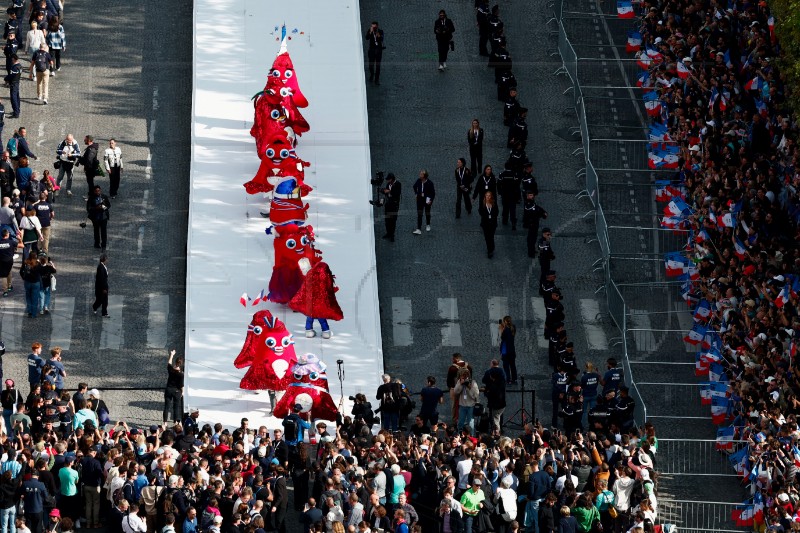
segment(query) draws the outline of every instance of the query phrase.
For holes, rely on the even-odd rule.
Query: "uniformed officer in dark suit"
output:
[[[552,249],[550,240],[552,235],[550,228],[547,227],[542,230],[542,235],[538,242],[538,253],[541,270],[540,277],[540,283],[543,284],[551,271],[551,262],[555,259],[555,255]]]
[[[521,142],[517,142],[510,151],[508,161],[510,168],[515,174],[519,181],[525,162],[529,160],[523,147]]]
[[[558,415],[560,411],[561,403],[565,401],[569,387],[569,376],[560,368],[553,372],[551,379],[552,391],[551,395],[552,403],[552,416],[551,425],[554,429],[558,427]]]
[[[400,204],[402,186],[393,173],[388,173],[387,178],[387,185],[382,191],[385,197],[384,207],[385,209],[385,220],[386,234],[382,237],[392,242],[394,242],[397,221]]]
[[[508,71],[512,70],[513,64],[511,55],[506,46],[506,40],[504,36],[497,40],[497,46],[495,47],[490,55],[489,66],[495,69],[494,78],[495,83],[499,84],[501,75],[504,71]]]
[[[505,102],[508,98],[510,89],[517,86],[517,81],[515,76],[511,70],[505,70],[501,72],[497,85],[497,99],[502,102]]]
[[[498,181],[498,190],[502,199],[502,225],[508,225],[509,217],[512,225],[512,231],[516,230],[517,219],[516,210],[516,206],[520,199],[520,187],[517,173],[511,168],[512,164],[510,161],[505,163],[505,169],[500,173]]]
[[[503,34],[504,24],[499,16],[499,5],[494,5],[491,9],[491,13],[488,18],[487,22],[489,27],[490,33],[492,37]]]
[[[380,85],[379,79],[381,66],[382,54],[384,48],[384,31],[380,29],[377,21],[373,21],[365,36],[368,43],[368,49],[369,71],[370,72],[369,81],[374,81],[375,85]]]
[[[487,0],[479,0],[476,9],[476,16],[479,33],[479,54],[482,56],[488,56],[489,54],[486,47],[490,36],[490,27],[489,23],[490,11]]]
[[[533,192],[534,197],[539,194],[538,185],[537,181],[533,175],[532,164],[530,161],[526,161],[523,165],[523,169],[521,178],[521,182],[523,193]]]
[[[514,122],[521,108],[517,98],[518,94],[518,91],[516,87],[511,87],[509,90],[509,95],[504,104],[503,115],[503,124],[510,127]]]
[[[516,117],[509,128],[508,137],[508,148],[510,149],[515,147],[520,142],[522,149],[524,149],[526,145],[528,136],[528,126],[526,121],[528,112],[527,108],[520,108]]]
[[[20,101],[19,90],[22,67],[17,54],[11,54],[11,59],[12,63],[8,71],[8,75],[4,79],[9,86],[10,92],[10,98],[12,106],[12,114],[9,118],[18,118],[20,114]]]
[[[523,206],[523,228],[528,228],[527,241],[527,252],[529,258],[536,258],[538,229],[541,219],[546,219],[548,215],[546,210],[536,203],[536,195],[531,191],[525,192],[525,198]]]

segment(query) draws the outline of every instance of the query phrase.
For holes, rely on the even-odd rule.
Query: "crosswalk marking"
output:
[[[445,321],[441,329],[442,338],[441,345],[451,347],[458,347],[462,346],[462,341],[460,325],[458,322],[458,310],[456,298],[438,298],[437,301],[439,317]]]
[[[488,313],[490,322],[489,327],[493,346],[499,346],[499,342],[498,321],[508,314],[508,297],[492,297],[488,299]]]
[[[4,299],[2,315],[2,324],[1,328],[2,338],[7,350],[18,350],[24,348],[21,344],[22,330],[22,322],[25,311],[24,295],[22,300],[10,297]]]
[[[656,342],[654,334],[650,331],[634,331],[633,334],[634,341],[637,351],[645,353],[654,350],[656,346]],[[652,326],[650,318],[646,311],[630,309],[630,318],[633,329],[651,330]]]
[[[597,301],[593,299],[580,299],[581,315],[586,336],[589,350],[608,350],[608,344],[607,338],[601,326],[597,324],[597,318],[600,313],[599,309],[599,305]]]
[[[60,347],[65,351],[70,349],[72,334],[72,326],[75,303],[75,297],[66,297],[56,296],[53,300],[54,304],[51,308],[52,328],[50,342],[51,345]]]
[[[682,302],[675,302],[674,305],[677,315],[680,329],[687,332],[691,330],[694,324],[694,321],[691,314],[687,312],[687,308],[685,303],[681,301]],[[684,342],[685,350],[688,353],[695,353],[698,347]]]
[[[122,309],[125,297],[117,295],[109,295],[108,312],[111,318],[102,318],[100,341],[99,348],[104,349],[119,350],[123,341],[122,316]]]
[[[150,348],[165,348],[167,341],[167,324],[169,316],[169,296],[162,294],[149,294],[149,308],[147,338],[147,346]]]
[[[412,307],[410,298],[398,297],[392,297],[393,324],[392,322],[394,346],[410,346],[413,342],[413,336],[411,326]]]
[[[535,323],[535,330],[534,335],[537,340],[537,344],[539,348],[548,348],[549,344],[548,340],[544,338],[544,327],[546,316],[544,301],[542,297],[532,297],[531,299]]]

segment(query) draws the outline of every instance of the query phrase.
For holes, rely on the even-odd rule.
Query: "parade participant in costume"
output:
[[[299,226],[293,222],[285,225],[267,228],[267,234],[274,233],[276,238],[274,242],[275,262],[269,284],[268,300],[278,303],[287,303],[298,292],[304,281],[305,274],[321,260],[321,253],[314,248],[314,235],[312,226]]]
[[[279,79],[283,85],[291,89],[293,102],[297,107],[304,108],[308,106],[308,102],[299,87],[299,84],[294,70],[293,63],[289,55],[287,45],[287,37],[285,33],[286,30],[284,26],[282,36],[281,47],[270,71],[270,75]]]
[[[283,178],[290,177],[297,179],[302,196],[306,196],[313,189],[304,183],[304,169],[311,165],[298,157],[285,131],[274,134],[266,143],[266,147],[263,153],[259,153],[261,161],[258,171],[252,180],[244,184],[248,194],[256,194],[260,192],[271,192],[274,188]]]
[[[310,130],[309,125],[292,101],[290,89],[283,87],[279,79],[271,76],[268,80],[265,89],[253,97],[255,110],[254,123],[250,131],[251,135],[256,139],[257,152],[262,155],[267,147],[263,144],[276,133],[285,132],[289,140],[296,146],[297,137]]]
[[[281,321],[272,315],[270,311],[264,310],[255,313],[248,327],[248,331],[243,348],[234,362],[234,366],[239,369],[250,366],[247,372],[240,382],[240,388],[247,390],[264,390],[277,391],[284,390],[291,379],[288,373],[291,364],[295,361],[296,357],[292,335]]]
[[[284,394],[278,402],[273,411],[273,416],[280,418],[286,417],[296,404],[302,405],[302,410],[297,414],[306,419],[336,420],[337,414],[337,409],[330,395],[325,363],[321,362],[315,354],[306,354],[297,357],[297,362],[292,368],[292,381],[288,385]]]
[[[277,226],[282,226],[288,224],[293,224],[300,225],[304,224],[307,217],[307,211],[310,206],[302,201],[302,190],[298,185],[298,181],[293,177],[283,177],[279,176],[272,195],[268,216],[271,223]]]
[[[315,319],[319,322],[322,332],[322,338],[329,339],[331,335],[327,320],[343,320],[343,314],[335,295],[338,289],[335,284],[335,278],[326,262],[320,261],[309,271],[301,288],[287,304],[291,309],[306,315],[306,337],[313,338],[316,334],[313,328],[313,323]]]

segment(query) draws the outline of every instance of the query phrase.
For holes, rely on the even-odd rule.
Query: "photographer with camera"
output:
[[[454,393],[459,398],[458,419],[457,428],[460,432],[464,427],[468,427],[471,435],[474,431],[474,408],[479,398],[479,389],[477,383],[471,378],[471,372],[467,369],[460,369],[458,375],[458,380],[454,388]]]
[[[349,400],[354,402],[351,412],[354,418],[355,425],[359,427],[362,423],[371,428],[374,423],[374,415],[371,404],[363,393],[359,393],[354,396],[350,396]]]
[[[382,377],[383,383],[377,389],[376,397],[381,403],[379,410],[381,419],[381,428],[396,431],[399,426],[399,417],[401,406],[402,389],[400,383],[393,383],[390,376],[385,373]]]
[[[385,218],[386,234],[382,237],[394,243],[395,233],[401,198],[402,186],[397,180],[394,174],[390,172],[387,176],[386,181],[386,186],[382,191],[384,196],[383,203],[385,210]]]

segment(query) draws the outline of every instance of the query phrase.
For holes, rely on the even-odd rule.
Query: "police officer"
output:
[[[382,56],[384,37],[384,32],[380,29],[377,21],[373,21],[364,38],[368,41],[368,49],[369,71],[370,72],[369,81],[374,81],[375,85],[380,85],[379,81]]]
[[[520,187],[517,173],[511,168],[512,164],[509,160],[505,165],[505,169],[500,173],[498,181],[498,190],[502,199],[502,225],[508,225],[509,217],[512,225],[512,231],[516,231],[517,218],[516,211],[516,206],[520,199]]]
[[[603,393],[604,395],[611,391],[617,391],[623,383],[623,375],[622,370],[618,368],[616,359],[612,357],[607,359],[607,370],[599,382],[603,387]]]
[[[19,46],[15,38],[15,33],[12,29],[4,46],[3,50],[6,60],[6,68],[7,74],[9,74],[12,66],[13,62],[12,56],[16,54],[18,50]]]
[[[550,228],[546,227],[542,230],[542,235],[537,244],[540,267],[541,268],[540,283],[543,285],[546,278],[551,270],[551,262],[556,258],[551,246],[551,238],[552,234]]]
[[[521,144],[521,148],[524,149],[526,145],[528,136],[527,113],[528,112],[527,108],[520,108],[516,117],[509,128],[508,137],[508,148],[514,148],[519,143]]]
[[[521,108],[517,98],[518,94],[518,91],[516,87],[511,87],[509,90],[509,95],[504,104],[503,113],[503,124],[510,127],[514,123]]]
[[[635,401],[629,396],[629,390],[627,386],[621,385],[619,388],[618,395],[615,404],[615,414],[611,419],[615,418],[622,432],[625,432],[631,429],[634,424]]]
[[[401,192],[401,183],[397,181],[395,175],[390,172],[387,176],[387,184],[383,191],[385,198],[384,206],[385,208],[385,220],[386,234],[382,237],[392,242],[394,242],[398,214],[400,206]]]
[[[564,322],[565,318],[564,307],[561,302],[562,294],[560,289],[556,288],[552,292],[549,300],[545,304],[545,312],[546,314],[544,328],[545,326],[545,336],[549,330],[554,328],[559,324]]]
[[[479,33],[479,52],[480,56],[488,57],[489,54],[486,47],[491,33],[489,24],[490,12],[487,0],[479,0],[476,7],[476,16]]]
[[[528,190],[525,194],[525,198],[523,206],[523,228],[528,228],[527,241],[527,250],[529,258],[536,258],[537,241],[540,219],[546,219],[548,215],[546,210],[536,203],[535,193]]]
[[[501,72],[497,85],[497,99],[502,102],[505,102],[508,98],[510,89],[517,86],[517,81],[515,76],[511,70],[505,70]]]
[[[573,432],[582,430],[582,421],[583,409],[579,383],[575,382],[570,384],[566,398],[566,402],[562,403],[561,414],[564,419],[564,430],[567,435],[571,435]]]
[[[566,398],[569,386],[569,378],[566,372],[561,368],[557,368],[553,373],[551,377],[552,393],[551,391],[552,407],[552,416],[551,425],[554,429],[558,427],[558,416],[560,411],[561,403],[566,400]]]
[[[4,26],[3,38],[9,40],[13,40],[18,47],[21,44],[18,36],[21,35],[19,24],[19,19],[17,18],[16,11],[12,6],[7,9],[8,19]]]
[[[574,352],[574,346],[572,342],[567,342],[564,346],[564,351],[559,353],[559,363],[570,376],[571,380],[575,378],[579,372],[576,356]]]
[[[535,198],[539,193],[537,181],[533,174],[532,167],[532,163],[529,161],[525,161],[523,165],[523,171],[520,179],[522,187],[524,193],[532,192]]]
[[[9,86],[10,92],[10,98],[13,111],[9,118],[19,118],[20,112],[20,106],[19,87],[22,70],[22,66],[16,53],[11,55],[12,64],[11,65],[7,75],[4,79]]]
[[[563,338],[562,334],[566,334],[563,321],[547,327],[548,353],[548,364],[552,367],[556,368],[558,361],[558,348],[560,340]]]
[[[506,46],[506,40],[504,36],[500,36],[497,40],[497,44],[490,55],[489,66],[495,69],[494,78],[495,83],[499,84],[502,72],[512,70],[513,64],[511,55]],[[496,42],[493,38],[493,44]]]
[[[528,159],[527,155],[521,142],[517,142],[510,151],[507,162],[511,165],[510,168],[515,174],[518,181],[520,180],[524,164]]]
[[[491,9],[491,13],[488,18],[487,22],[489,27],[490,34],[494,36],[502,34],[504,26],[502,21],[499,16],[499,5],[494,5]]]

